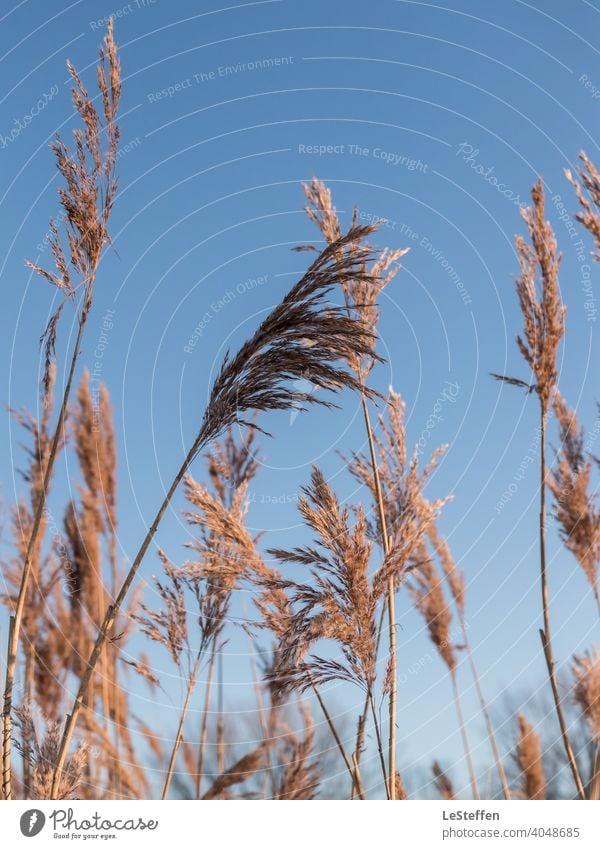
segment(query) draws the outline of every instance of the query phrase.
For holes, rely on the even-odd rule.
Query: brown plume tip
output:
[[[541,800],[546,798],[546,780],[542,760],[541,740],[539,736],[528,722],[523,714],[519,714],[517,718],[519,733],[515,758],[522,776],[520,794],[523,799]]]
[[[203,446],[233,424],[257,427],[254,421],[243,418],[247,411],[302,409],[311,404],[333,406],[331,401],[317,397],[314,388],[334,392],[347,388],[360,391],[362,385],[347,365],[354,357],[372,353],[375,335],[359,320],[349,315],[345,307],[330,305],[326,299],[333,289],[355,279],[371,279],[364,265],[369,256],[369,249],[359,244],[374,228],[353,226],[346,235],[324,249],[305,274],[262,323],[254,335],[244,344],[233,358],[227,354],[212,389],[199,436],[199,447]],[[374,398],[378,394],[367,389],[366,394]]]

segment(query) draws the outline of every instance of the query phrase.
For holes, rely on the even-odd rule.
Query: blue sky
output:
[[[37,408],[40,359],[37,340],[52,309],[52,292],[24,268],[24,258],[50,263],[44,235],[58,210],[56,174],[48,144],[56,130],[67,135],[74,124],[64,61],[69,57],[91,89],[104,17],[114,14],[123,72],[119,193],[112,218],[113,250],[104,256],[79,369],[96,367],[111,391],[119,439],[121,558],[131,557],[200,419],[211,380],[226,348],[238,346],[305,268],[308,258],[289,249],[318,239],[303,211],[301,183],[315,175],[329,184],[344,223],[353,209],[389,221],[377,234],[377,244],[412,248],[382,300],[381,351],[387,361],[372,375],[377,389],[393,386],[406,398],[410,441],[450,445],[429,489],[431,496],[453,495],[440,523],[467,578],[469,630],[490,699],[540,686],[544,676],[539,644],[535,469],[536,404],[488,377],[491,371],[528,377],[513,340],[521,325],[513,284],[518,267],[512,236],[523,229],[518,213],[539,173],[545,177],[549,214],[564,254],[560,285],[568,310],[567,337],[560,354],[560,388],[593,435],[598,391],[595,299],[600,283],[587,236],[566,227],[577,206],[562,169],[573,167],[580,148],[597,160],[600,81],[598,50],[591,40],[600,14],[593,2],[428,3],[380,0],[371,3],[274,0],[221,7],[215,2],[26,2],[2,5],[0,33],[0,239],[2,402]],[[365,444],[356,397],[342,397],[339,410],[269,416],[265,421],[275,438],[262,441],[265,462],[254,486],[249,523],[268,532],[269,543],[288,547],[302,537],[294,503],[314,461],[321,465],[344,499],[355,493],[338,453]],[[400,686],[402,761],[427,766],[433,756],[459,756],[460,747],[443,667],[435,660]],[[599,638],[592,599],[580,571],[551,533],[550,586],[557,655],[563,659]],[[9,504],[23,485],[13,471],[21,463],[20,435],[5,412],[0,466],[1,496]],[[401,596],[400,667],[407,669],[430,651],[422,624]],[[226,647],[226,700],[232,709],[245,700],[250,676],[242,638]],[[160,543],[176,561],[186,538],[179,497],[159,532]],[[329,698],[352,717],[361,697],[332,686]],[[427,423],[448,382],[458,389],[431,430]],[[61,326],[59,375],[74,328],[68,313]],[[57,474],[63,488],[77,478],[72,458],[65,455]],[[142,573],[148,578],[157,568],[157,557],[149,553]],[[467,710],[472,716],[477,703],[468,689]]]

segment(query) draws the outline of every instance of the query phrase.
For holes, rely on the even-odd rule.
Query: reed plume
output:
[[[372,506],[370,514],[375,518],[368,523],[369,536],[379,543],[384,553],[383,563],[374,578],[377,595],[386,590],[388,602],[388,619],[390,619],[390,605],[396,590],[404,579],[411,554],[417,549],[428,527],[444,504],[444,498],[431,503],[420,496],[446,447],[436,450],[422,471],[419,469],[417,449],[409,460],[405,422],[405,405],[400,395],[390,387],[386,408],[386,415],[380,415],[378,420],[380,435],[373,435],[368,414],[365,419],[368,433],[369,454],[355,453],[347,465],[358,482],[366,487],[371,496]],[[390,651],[389,680],[390,721],[395,714],[395,697],[396,679],[395,649]],[[366,702],[357,728],[356,756],[359,761],[365,732],[368,707]],[[394,761],[395,718],[394,734],[390,734],[388,766]],[[395,632],[391,630],[391,645],[395,647]],[[389,795],[394,799],[395,786]],[[381,634],[383,617],[378,628]]]
[[[187,628],[183,585],[187,586],[195,598],[199,613],[198,619],[200,638],[197,646],[192,652],[186,630],[186,642],[188,656],[187,687],[163,791],[163,798],[167,798],[178,751],[183,739],[183,730],[190,701],[195,689],[201,661],[210,644],[211,656],[209,663],[211,680],[215,657],[221,633],[226,623],[232,593],[239,583],[248,573],[251,564],[256,558],[254,542],[246,530],[244,520],[247,507],[246,494],[248,485],[258,470],[259,464],[253,453],[254,434],[251,430],[247,443],[238,445],[231,426],[221,441],[216,441],[207,456],[209,472],[215,494],[201,486],[188,475],[185,479],[187,500],[198,509],[184,513],[192,529],[197,529],[197,539],[187,544],[197,557],[170,579],[178,583],[181,590],[166,616],[163,628],[172,622],[176,628],[178,621]],[[206,725],[202,732],[196,770],[194,774],[198,797],[203,765]],[[247,560],[237,559],[233,551],[236,546]],[[175,662],[180,665],[180,653]]]
[[[78,485],[79,499],[73,498],[67,508],[64,524],[64,567],[69,589],[68,596],[72,622],[69,630],[73,635],[73,669],[79,677],[83,671],[83,661],[89,654],[109,599],[110,586],[114,587],[117,578],[116,543],[117,476],[115,439],[110,400],[106,387],[102,385],[92,387],[87,369],[82,376],[70,414],[69,428],[83,483]],[[101,661],[98,689],[103,719],[102,738],[94,748],[101,752],[106,765],[115,796],[120,797],[123,778],[119,751],[121,742],[128,751],[131,775],[135,771],[131,737],[127,728],[126,716],[128,695],[119,683],[118,660],[132,621],[125,621],[118,642],[112,640]],[[96,695],[92,686],[87,696],[88,712],[86,722],[96,724],[92,716]],[[110,568],[104,568],[107,560]]]
[[[463,570],[457,568],[453,555],[446,539],[440,535],[436,523],[432,522],[429,526],[427,535],[436,554],[454,602],[460,625],[462,643],[467,655],[482,712],[485,722],[503,793],[506,799],[510,799],[510,792],[498,746],[494,729],[473,654],[469,638],[465,612],[466,600],[465,575]]]
[[[295,665],[305,668],[306,676],[329,728],[352,782],[353,793],[357,793],[362,800],[366,797],[358,769],[352,763],[321,693],[317,681],[311,676],[310,669],[304,666],[305,657],[312,644],[308,639],[293,640],[290,631],[294,618],[294,614],[291,596],[288,592],[288,585],[278,570],[262,561],[257,561],[253,576],[253,580],[259,592],[254,599],[254,603],[260,615],[260,620],[254,623],[255,628],[269,632],[276,640],[271,659],[265,666],[265,677],[271,701],[270,722],[276,732],[279,715],[290,689],[295,685],[290,680],[290,646],[295,642],[293,651]],[[281,651],[282,646],[286,647],[286,651]]]
[[[102,115],[94,106],[75,68],[69,62],[68,69],[74,84],[72,91],[73,104],[84,128],[74,130],[74,144],[71,150],[59,135],[52,145],[58,170],[65,183],[58,191],[63,212],[62,225],[68,244],[68,252],[62,246],[59,224],[50,222],[50,245],[55,264],[55,271],[48,271],[33,263],[28,263],[32,270],[58,289],[62,300],[50,320],[42,336],[45,352],[45,363],[43,379],[44,399],[48,397],[52,379],[52,367],[56,351],[58,324],[65,305],[72,301],[77,311],[77,334],[71,357],[59,413],[46,464],[39,502],[36,509],[24,560],[19,593],[10,626],[3,710],[3,769],[2,788],[5,799],[11,799],[11,731],[12,697],[23,615],[33,557],[43,522],[47,493],[64,427],[74,373],[88,317],[92,306],[94,286],[103,248],[109,243],[108,224],[117,189],[115,173],[119,135],[117,116],[121,90],[120,66],[110,18],[97,69],[98,85],[102,102]]]
[[[98,422],[92,423],[91,415],[93,408],[88,381],[85,374],[77,391],[77,401],[70,407],[68,435],[77,455],[83,483],[77,486],[79,493],[68,505],[62,531],[49,509],[45,513],[31,561],[31,573],[22,623],[23,686],[20,690],[21,710],[33,703],[40,709],[47,725],[60,717],[63,695],[70,685],[70,675],[80,675],[82,654],[88,654],[104,603],[101,501],[92,474],[98,463],[96,442],[112,429],[108,396],[104,386],[99,393],[106,401]],[[120,782],[131,795],[143,793],[145,784],[135,753],[127,719],[129,711],[126,691],[121,687],[115,667],[117,656],[127,640],[129,625],[125,622],[120,630],[119,645],[111,644],[97,689],[89,694],[85,716],[85,739],[95,756],[85,758],[85,781],[79,785],[78,794],[105,793],[101,772],[105,769],[111,790],[118,797]],[[16,558],[3,567],[7,583],[7,593],[2,599],[10,610],[15,605],[34,513],[42,490],[44,474],[52,437],[49,430],[52,414],[52,387],[39,422],[24,410],[12,412],[29,437],[26,444],[27,465],[22,474],[28,485],[29,497],[12,510]],[[15,741],[23,759],[21,787],[25,797],[33,793],[31,734]],[[102,475],[116,479],[114,460],[102,455]],[[123,755],[129,766],[126,777],[121,774],[120,760]],[[104,723],[97,721],[95,711],[97,697],[101,700],[100,714]],[[105,731],[112,720],[115,740],[111,740]],[[116,498],[116,484],[111,497]],[[117,736],[122,738],[120,751]],[[46,541],[47,552],[41,551]],[[50,530],[52,537],[44,540]]]
[[[561,301],[559,285],[559,268],[562,256],[558,251],[556,239],[551,225],[545,218],[545,202],[543,184],[541,177],[531,190],[533,205],[521,213],[527,227],[531,246],[519,234],[515,239],[521,272],[516,284],[516,289],[524,324],[523,335],[517,336],[517,345],[534,378],[533,385],[522,379],[493,374],[496,379],[537,394],[539,401],[540,425],[540,500],[539,523],[540,574],[543,627],[540,634],[556,711],[566,754],[578,793],[584,799],[584,790],[569,737],[560,699],[550,629],[546,552],[546,487],[548,479],[546,465],[546,430],[549,410],[556,387],[557,377],[557,352],[564,333],[565,308]]]
[[[451,629],[452,615],[444,594],[442,581],[427,550],[424,542],[414,556],[414,564],[408,586],[416,608],[422,615],[426,623],[431,640],[451,674],[455,674],[457,663],[455,649],[451,639]]]
[[[263,322],[251,339],[243,345],[233,359],[227,354],[212,388],[198,437],[198,449],[219,436],[226,428],[235,424],[255,427],[254,421],[241,417],[247,411],[302,409],[308,403],[332,407],[332,402],[297,388],[300,379],[311,382],[315,388],[334,392],[346,388],[360,390],[360,385],[356,377],[341,364],[372,349],[374,335],[357,320],[347,315],[344,308],[325,304],[325,299],[336,285],[342,286],[355,278],[370,281],[370,276],[364,265],[371,253],[368,247],[360,244],[375,228],[354,226],[343,237],[323,250],[307,272]]]
[[[342,508],[320,470],[313,468],[310,485],[304,488],[299,503],[299,510],[305,522],[315,535],[315,545],[296,548],[292,550],[269,549],[269,554],[286,563],[300,564],[309,568],[312,583],[282,580],[281,585],[289,594],[292,613],[286,634],[278,649],[281,661],[274,684],[281,688],[309,689],[315,682],[319,685],[331,680],[345,680],[356,683],[367,691],[373,687],[376,671],[376,630],[375,613],[377,598],[371,587],[368,574],[371,546],[366,537],[366,523],[362,510],[358,509],[354,526],[350,528],[349,509]],[[326,659],[313,654],[299,664],[298,658],[305,655],[307,647],[322,639],[333,640],[339,647],[345,662]]]
[[[278,630],[280,639],[277,649],[277,661],[267,678],[276,701],[293,689],[314,690],[349,773],[361,796],[363,791],[319,691],[321,685],[332,680],[345,680],[360,685],[367,694],[371,694],[376,672],[376,629],[375,614],[377,599],[367,575],[372,547],[366,537],[366,520],[360,508],[352,529],[348,508],[342,508],[320,470],[313,468],[310,485],[304,488],[299,503],[299,509],[307,525],[315,534],[314,545],[287,550],[270,548],[269,553],[284,563],[302,564],[310,569],[311,583],[285,580],[273,574],[266,580],[271,594],[268,598],[276,611],[285,610]],[[307,653],[319,640],[332,640],[341,651],[344,662]]]
[[[304,709],[302,713],[304,724],[304,734],[295,733],[289,728],[283,728],[283,740],[280,746],[280,758],[281,764],[279,777],[274,794],[274,800],[310,800],[315,798],[319,788],[320,772],[316,756],[314,726],[312,719],[308,710]]]
[[[575,682],[574,691],[574,697],[590,729],[593,738],[596,744],[600,743],[600,652],[595,645],[591,652],[575,657],[573,663],[573,674]]]
[[[207,640],[203,618],[203,601],[197,582],[191,586],[198,602],[201,637],[199,647],[196,651],[191,647],[188,626],[187,600],[185,590],[189,585],[184,574],[171,564],[164,552],[159,551],[165,578],[161,581],[155,578],[155,585],[157,593],[162,602],[162,609],[155,610],[143,604],[140,605],[140,612],[133,615],[133,619],[139,624],[142,632],[150,640],[163,646],[168,652],[187,684],[185,697],[164,783],[162,798],[167,799],[174,770],[176,757],[183,739],[183,727],[189,704],[196,682],[201,660]],[[148,671],[145,664],[130,662],[136,672],[153,681],[157,680],[153,673]]]
[[[397,769],[395,776],[395,800],[407,800],[408,797],[401,774]]]
[[[397,261],[408,252],[409,248],[392,250],[385,248],[374,251],[368,271],[366,261],[361,265],[363,274],[346,280],[343,285],[344,296],[347,308],[351,315],[360,321],[374,342],[376,338],[376,331],[381,312],[378,302],[379,295],[394,278],[400,269]],[[310,220],[314,222],[320,231],[326,243],[330,245],[339,240],[342,234],[341,225],[329,189],[323,182],[314,177],[310,184],[302,184],[307,201],[304,208]],[[362,355],[354,354],[349,358],[349,363],[363,385],[377,360],[373,347]],[[353,227],[357,225],[357,212],[355,209],[352,220]],[[306,248],[316,250],[311,245]]]
[[[587,726],[591,732],[593,751],[592,763],[589,780],[587,784],[587,798],[595,800],[600,799],[600,651],[594,645],[591,651],[574,658],[572,669],[574,680],[574,699],[580,708]]]
[[[225,791],[231,787],[244,782],[255,774],[262,768],[265,762],[266,750],[266,745],[262,743],[252,751],[241,758],[231,767],[217,776],[209,790],[204,794],[203,799],[208,800],[218,798]]]
[[[367,276],[359,268],[369,251],[355,246],[374,229],[355,227],[337,242],[323,251],[304,275],[233,358],[226,356],[211,391],[208,404],[197,435],[180,468],[173,480],[114,600],[107,610],[72,709],[66,720],[56,777],[57,782],[88,685],[118,612],[136,576],[138,569],[175,492],[198,453],[230,426],[236,424],[255,427],[253,420],[244,417],[247,412],[297,408],[304,403],[331,406],[331,402],[297,389],[300,377],[319,388],[334,391],[360,388],[357,379],[343,365],[353,353],[365,353],[372,344],[371,337],[357,321],[346,315],[342,308],[324,305],[325,298],[333,288],[354,277]]]
[[[44,478],[51,449],[52,437],[50,432],[54,397],[55,369],[53,364],[50,369],[48,390],[39,420],[26,410],[10,409],[12,416],[25,432],[27,441],[23,444],[27,459],[27,466],[19,472],[27,485],[28,497],[22,499],[11,510],[10,522],[16,557],[2,564],[6,590],[0,594],[0,599],[6,607],[10,617],[19,604],[20,592],[24,593],[24,600],[21,623],[24,679],[23,702],[30,703],[34,696],[38,663],[37,646],[42,647],[41,626],[46,621],[45,596],[51,593],[56,577],[56,571],[42,555],[42,547],[48,522],[46,516],[42,516],[36,540],[29,553],[30,567],[30,579],[26,587],[22,589],[22,564],[27,560],[29,546],[36,515],[43,496]],[[23,752],[23,788],[26,795],[31,785],[30,762],[26,746]]]
[[[67,800],[79,797],[84,780],[84,773],[88,755],[88,746],[82,742],[66,762],[57,797],[51,795],[53,775],[61,736],[60,723],[53,721],[48,722],[43,737],[40,739],[35,726],[29,704],[16,710],[16,723],[20,733],[20,739],[16,745],[30,759],[31,787],[31,799],[47,800],[53,798]]]
[[[520,799],[541,800],[546,799],[546,779],[542,761],[542,754],[540,737],[528,722],[523,714],[518,714],[517,720],[519,729],[519,733],[515,755],[515,759],[521,774],[521,785],[519,791]]]
[[[584,454],[584,430],[579,428],[576,414],[569,409],[561,395],[556,391],[553,404],[555,415],[559,426],[560,446],[557,461],[548,479],[548,485],[555,499],[554,511],[565,545],[579,563],[592,589],[600,614],[600,597],[598,585],[598,564],[600,560],[600,514],[598,510],[596,494],[591,491],[592,460]]]
[[[432,770],[434,778],[434,783],[441,798],[446,801],[454,801],[456,797],[452,782],[437,760],[432,763]]]
[[[557,352],[564,333],[565,308],[561,301],[559,285],[559,267],[563,256],[558,252],[556,239],[550,223],[545,219],[545,202],[543,184],[541,178],[533,187],[531,193],[533,206],[521,212],[527,227],[531,244],[530,246],[520,234],[514,238],[520,264],[520,275],[515,286],[523,319],[523,335],[517,336],[517,345],[521,354],[533,373],[536,382],[532,385],[517,378],[494,375],[497,379],[518,385],[537,394],[539,398],[544,424],[547,418],[550,403],[557,381]]]
[[[428,552],[424,539],[413,557],[413,568],[408,586],[416,608],[421,614],[426,622],[431,640],[447,667],[451,678],[455,703],[473,795],[476,800],[480,798],[460,696],[457,674],[457,664],[455,648],[451,639],[451,627],[452,615],[444,594],[442,581]]]
[[[421,496],[447,446],[442,446],[434,451],[423,468],[419,468],[419,456],[416,448],[409,457],[405,420],[405,405],[401,396],[390,387],[385,413],[379,416],[379,435],[374,437],[381,500],[384,508],[383,519],[376,507],[379,496],[373,477],[370,457],[361,452],[353,454],[349,462],[349,470],[359,483],[365,486],[371,497],[373,508],[369,512],[374,518],[368,522],[369,537],[381,543],[385,529],[388,539],[388,552],[375,578],[379,592],[385,592],[384,586],[391,577],[397,585],[405,578],[406,567],[412,555],[419,547],[428,529],[447,499],[429,501]]]
[[[258,451],[254,443],[256,431],[252,429],[247,429],[242,440],[235,439],[234,429],[230,427],[222,438],[214,443],[205,456],[212,485],[221,503],[231,510],[238,490],[255,476],[259,468]],[[218,634],[214,635],[211,645],[207,680],[206,685],[195,781],[195,798],[200,799],[208,730],[208,716],[216,657],[219,650]],[[211,532],[200,523],[198,532],[205,538],[211,538]],[[218,538],[213,535],[212,544],[213,549]],[[248,537],[244,534],[243,545],[247,542]],[[211,546],[205,545],[205,551],[209,550]],[[205,565],[207,560],[203,558]]]
[[[232,593],[248,567],[232,557],[224,542],[215,531],[214,523],[217,516],[243,530],[242,519],[244,507],[242,499],[247,481],[241,482],[232,497],[229,510],[222,502],[188,476],[185,481],[188,500],[195,506],[207,511],[208,520],[204,521],[204,514],[192,511],[185,513],[191,525],[201,527],[202,539],[189,544],[201,558],[179,568],[174,567],[163,552],[159,552],[166,580],[155,582],[158,595],[162,601],[162,609],[156,610],[142,604],[140,613],[134,616],[144,634],[151,640],[164,646],[186,682],[186,690],[164,784],[162,799],[167,798],[173,776],[177,754],[183,741],[183,731],[188,709],[197,681],[201,662],[208,647],[217,648],[220,633],[225,625]],[[188,595],[195,599],[199,636],[195,639],[189,630],[187,601]],[[133,663],[135,670],[146,677],[146,670]]]
[[[577,219],[590,233],[594,239],[597,250],[594,258],[600,262],[600,173],[594,164],[583,151],[579,155],[582,166],[576,170],[575,176],[569,169],[565,170],[565,175],[574,188],[582,210],[576,215]]]
[[[343,285],[346,306],[350,314],[355,315],[374,339],[380,316],[379,295],[400,270],[397,262],[409,249],[390,250],[385,248],[375,255],[370,271],[370,279],[353,278]],[[372,482],[376,495],[375,507],[378,512],[383,532],[380,540],[384,559],[389,556],[389,543],[385,525],[384,509],[366,389],[366,381],[376,362],[374,346],[366,355],[353,355],[349,362],[362,387],[361,398],[363,415],[370,454]],[[313,178],[312,183],[302,185],[308,202],[304,207],[309,217],[318,227],[327,243],[333,243],[342,231],[330,191],[323,182]],[[391,576],[388,580],[388,613],[390,661],[388,769],[389,775],[394,776],[396,771],[395,758],[396,710],[397,695],[395,597],[395,587]],[[368,707],[367,697],[357,736],[356,760],[358,768]],[[395,797],[394,782],[390,781],[387,793],[392,801]],[[353,224],[357,221],[357,209],[353,214]]]
[[[94,394],[91,387],[89,371],[85,369],[77,391],[77,414],[72,417],[73,441],[83,478],[95,505],[98,528],[104,535],[108,549],[113,589],[117,579],[116,546],[117,512],[117,467],[116,442],[111,404],[107,387],[101,384]]]
[[[377,226],[359,227],[356,209],[345,233],[327,186],[316,179],[304,186],[306,212],[327,245],[321,252],[312,246],[314,263],[236,353],[227,352],[190,433],[193,437],[132,560],[122,572],[117,559],[117,448],[109,395],[84,371],[77,389],[75,374],[93,304],[99,265],[110,242],[109,223],[116,198],[121,71],[110,20],[97,67],[98,96],[90,96],[79,73],[68,64],[77,127],[69,145],[58,135],[51,146],[58,170],[61,215],[49,223],[49,268],[30,262],[27,267],[52,289],[54,303],[41,340],[41,413],[10,410],[26,437],[25,492],[7,515],[12,551],[0,563],[4,584],[0,598],[8,613],[8,647],[3,702],[2,797],[49,800],[139,798],[150,793],[149,772],[138,758],[140,749],[165,766],[163,800],[192,779],[196,799],[261,798],[303,800],[316,799],[329,757],[319,754],[312,715],[291,697],[312,690],[352,782],[351,798],[365,798],[360,761],[371,722],[388,800],[408,799],[396,762],[397,704],[396,597],[404,583],[450,676],[474,798],[480,797],[458,687],[460,651],[467,652],[505,797],[511,796],[468,638],[465,577],[435,523],[445,499],[430,501],[424,493],[444,448],[423,465],[408,446],[404,401],[391,389],[378,421],[371,422],[370,403],[380,397],[369,385],[379,358],[377,340],[382,296],[397,274],[406,249],[392,250],[368,244]],[[560,256],[553,231],[545,218],[542,180],[532,190],[532,207],[523,213],[527,235],[515,238],[520,270],[516,288],[524,326],[516,342],[529,374],[494,377],[538,397],[541,435],[539,537],[543,651],[564,747],[580,798],[600,798],[600,653],[597,647],[572,659],[572,699],[579,709],[593,763],[584,787],[566,727],[551,639],[546,554],[546,497],[551,497],[559,534],[591,585],[599,609],[600,515],[591,477],[596,458],[587,451],[583,430],[559,393],[557,359],[566,321],[559,290]],[[364,504],[344,505],[320,469],[314,468],[298,504],[309,540],[286,546],[270,539],[267,547],[247,523],[252,481],[260,466],[255,440],[264,423],[257,413],[335,406],[332,395],[346,388],[360,393],[367,450],[351,455],[347,466],[365,494]],[[251,591],[260,621],[240,623],[248,638],[260,731],[258,740],[232,755],[233,728],[224,710],[223,652],[238,591]],[[151,690],[163,686],[148,656],[123,650],[135,632],[168,653],[183,685],[174,738],[165,748],[160,735],[134,715],[124,675],[134,671]],[[183,557],[172,560],[157,546],[161,572],[153,581],[154,601],[138,603],[136,575],[181,484],[187,530]],[[519,770],[514,797],[541,800],[549,795],[539,734],[520,713],[514,758]],[[330,681],[355,684],[365,696],[351,758],[320,690]],[[591,233],[600,262],[600,173],[583,153],[576,173],[566,172],[579,203],[578,221]],[[67,501],[54,518],[48,502],[60,451],[72,449],[78,464]],[[76,335],[66,354],[64,383],[55,390],[62,316],[73,309]],[[201,724],[189,740],[190,711],[204,664],[207,671]],[[561,440],[553,468],[546,468],[546,432],[553,413]],[[209,712],[217,689],[214,756],[208,789],[205,756],[209,742]],[[432,766],[435,785],[443,800],[457,798],[450,779],[436,760]],[[263,679],[259,681],[254,656],[256,634],[267,634],[270,651],[260,651]],[[389,641],[383,681],[376,680],[381,638],[387,626]],[[191,466],[204,454],[206,478],[197,479]],[[463,640],[451,633],[457,615]],[[300,728],[289,717],[300,710]],[[388,713],[383,734],[381,710]]]

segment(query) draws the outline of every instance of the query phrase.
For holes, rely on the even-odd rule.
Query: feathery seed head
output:
[[[554,510],[565,545],[574,556],[584,572],[593,590],[597,602],[600,607],[600,597],[598,587],[598,564],[600,560],[600,516],[595,493],[591,491],[591,481],[592,461],[584,455],[584,429],[579,429],[576,414],[568,408],[564,400],[557,390],[552,404],[558,423],[561,442],[556,465],[548,476],[547,483],[555,499]]]
[[[520,790],[521,799],[542,800],[546,798],[546,779],[542,761],[541,741],[539,736],[528,722],[523,714],[518,714],[517,718],[519,730],[515,759],[522,776],[522,782]]]
[[[551,397],[557,378],[557,351],[564,333],[565,308],[561,301],[559,285],[559,268],[562,256],[557,249],[556,239],[551,225],[545,218],[543,183],[541,177],[531,190],[533,206],[522,211],[522,216],[527,226],[531,245],[520,235],[515,238],[521,273],[515,285],[524,323],[523,335],[517,337],[517,344],[522,355],[535,377],[535,386],[529,387],[525,381],[500,375],[493,375],[496,379],[537,392],[542,406],[543,416],[547,415]]]
[[[253,420],[244,418],[247,411],[302,409],[307,403],[333,407],[332,402],[319,398],[312,388],[335,392],[343,388],[360,389],[360,382],[343,366],[354,356],[361,356],[372,350],[373,334],[343,308],[326,305],[325,300],[335,287],[355,278],[371,279],[363,267],[370,251],[359,243],[372,231],[373,227],[352,227],[345,236],[326,248],[313,263],[305,274],[262,323],[254,335],[244,344],[233,358],[226,355],[219,373],[213,385],[197,442],[199,449],[236,423],[250,427],[257,427]],[[311,384],[311,391],[302,388]]]
[[[384,249],[373,255],[368,275],[364,276],[368,265],[366,259],[361,263],[360,268],[363,274],[348,278],[342,285],[347,308],[363,325],[374,341],[376,329],[380,316],[380,311],[377,301],[380,294],[397,273],[400,267],[396,262],[408,252],[409,248],[394,250]],[[317,226],[328,244],[332,244],[340,239],[342,233],[336,210],[333,204],[330,191],[323,182],[313,178],[310,184],[302,184],[307,200],[305,210],[310,218]],[[348,361],[355,372],[363,382],[375,364],[374,349],[364,355],[354,354]],[[352,220],[355,226],[357,217],[356,209]]]
[[[575,657],[572,668],[575,681],[575,687],[574,692],[575,700],[581,709],[596,742],[600,744],[600,651],[595,645],[590,652]]]
[[[565,175],[574,188],[582,210],[576,217],[592,235],[595,241],[597,252],[594,258],[600,262],[600,173],[594,164],[587,156],[584,151],[578,155],[582,165],[576,172],[576,176],[569,170],[565,170]]]

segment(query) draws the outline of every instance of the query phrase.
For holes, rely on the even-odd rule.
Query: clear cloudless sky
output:
[[[501,711],[508,693],[515,703],[546,685],[537,629],[540,625],[537,546],[536,402],[490,378],[490,371],[530,377],[513,341],[522,326],[513,284],[519,267],[512,237],[524,228],[518,212],[539,174],[546,183],[548,212],[564,254],[560,286],[568,309],[566,340],[560,351],[560,387],[592,435],[599,432],[596,308],[600,292],[600,269],[590,260],[591,242],[580,227],[575,238],[566,226],[577,211],[575,197],[563,174],[583,148],[596,161],[600,113],[599,10],[596,2],[440,0],[438,4],[401,0],[266,0],[248,3],[86,0],[0,0],[0,162],[1,400],[39,410],[40,334],[54,306],[53,291],[24,267],[25,258],[51,264],[45,237],[49,218],[58,213],[56,169],[48,145],[57,130],[67,138],[75,125],[65,64],[67,57],[95,91],[95,63],[107,16],[113,14],[123,73],[119,191],[112,217],[113,246],[102,262],[78,373],[88,366],[108,385],[114,406],[119,449],[119,549],[123,563],[133,556],[202,414],[212,378],[227,348],[236,349],[305,269],[310,255],[291,252],[294,245],[318,242],[318,233],[303,212],[302,183],[315,175],[329,184],[342,221],[348,225],[355,205],[363,216],[388,219],[375,238],[378,246],[411,247],[402,269],[382,297],[381,352],[387,361],[373,373],[373,383],[383,393],[391,383],[406,399],[409,442],[450,446],[427,491],[433,497],[452,494],[440,524],[466,577],[470,636],[493,708],[508,720],[502,738],[509,741],[514,719]],[[262,421],[275,437],[260,439],[264,464],[251,490],[250,526],[268,531],[264,543],[287,547],[307,538],[298,521],[296,498],[317,462],[345,501],[359,497],[338,452],[365,447],[357,398],[343,395],[339,410],[270,415]],[[399,755],[401,767],[425,769],[436,756],[464,777],[449,682],[405,593],[399,599]],[[589,586],[551,529],[550,586],[557,655],[562,661],[599,638]],[[225,647],[225,705],[238,718],[252,702],[247,638],[239,633]],[[2,414],[1,497],[7,506],[21,493],[22,435],[6,411]],[[187,533],[179,494],[157,537],[174,562],[184,561]],[[59,518],[78,473],[68,452],[60,460],[51,508]],[[466,703],[480,768],[489,760],[472,686],[465,674]],[[361,694],[332,684],[326,694],[352,730]],[[159,670],[172,684],[158,698],[168,727],[174,724],[179,685],[165,658],[157,655]],[[74,315],[67,310],[60,327],[58,371],[62,383],[67,347],[73,343]],[[155,711],[145,691],[132,684],[135,712]],[[148,553],[142,573],[146,580],[159,568],[156,552]],[[250,598],[238,598],[232,615],[251,616]]]

